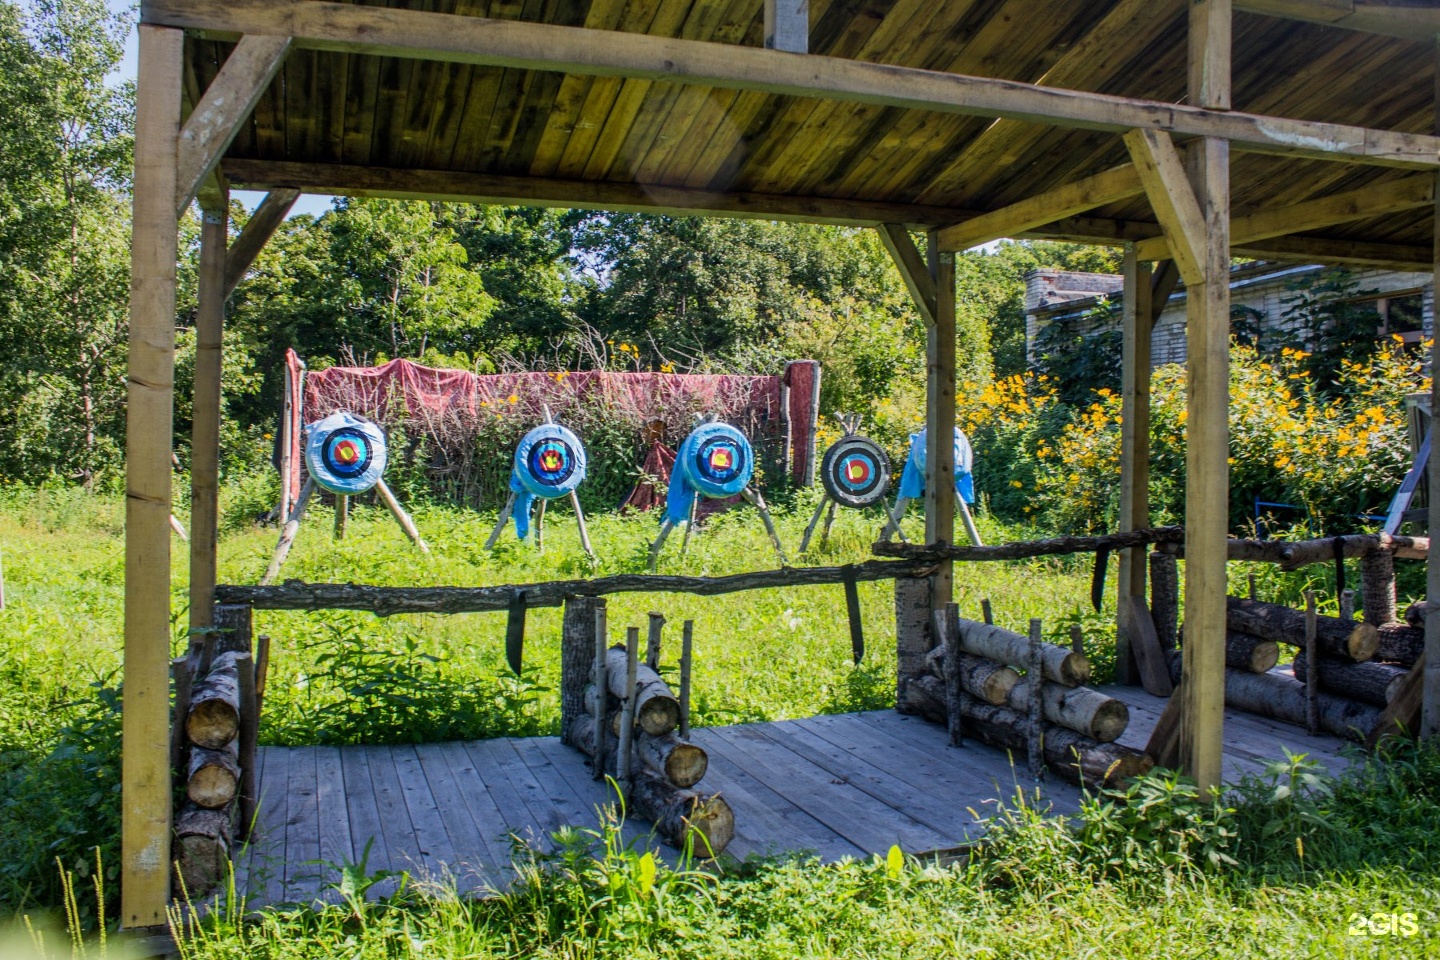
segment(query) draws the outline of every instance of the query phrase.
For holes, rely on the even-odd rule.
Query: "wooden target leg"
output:
[[[798,553],[803,554],[807,551],[814,532],[829,501],[827,496],[822,496],[804,532]]]
[[[493,550],[499,538],[511,516],[516,498],[516,494],[512,490],[508,495],[506,502],[500,514],[496,525],[484,546],[484,550]]]
[[[697,495],[692,501],[682,541],[681,554],[683,557],[688,551],[688,547],[695,525],[698,512],[699,497]]]
[[[544,547],[544,519],[548,501],[543,498],[538,498],[538,504],[534,521],[535,539],[537,551],[543,553]]]
[[[277,577],[298,533],[309,500],[315,488],[314,478],[307,478],[283,528],[281,536],[271,561],[260,582],[260,586],[269,585]]]
[[[667,518],[663,523],[659,534],[650,551],[650,570],[652,573],[656,571],[658,562],[658,557],[665,541],[675,526],[675,522]]]
[[[402,507],[384,481],[381,479],[376,481],[376,490],[397,521],[404,532],[423,553],[429,554],[429,548],[420,535],[411,518]]]
[[[743,497],[755,506],[760,513],[762,521],[780,560],[782,567],[789,565],[771,516],[759,491],[747,487],[742,493]]]
[[[838,506],[837,502],[832,501],[827,513],[822,529],[821,540],[821,549],[823,549],[828,545],[828,540],[837,511]]]
[[[569,495],[576,517],[582,549],[592,559],[598,559],[591,544],[586,523],[577,492],[572,490]]]
[[[349,507],[350,498],[346,495],[337,495],[335,507],[334,538],[338,540],[343,540],[347,531]]]
[[[887,522],[881,542],[888,542],[893,535],[898,535],[902,542],[907,542],[900,528],[900,521],[907,509],[909,500],[904,497],[898,497],[895,506],[887,516]]]
[[[189,538],[185,529],[178,519],[173,513],[169,515],[169,523],[173,531],[180,537],[183,542],[188,542]]]
[[[984,546],[981,539],[968,506],[963,499],[957,495],[955,502],[968,536],[973,546]]]

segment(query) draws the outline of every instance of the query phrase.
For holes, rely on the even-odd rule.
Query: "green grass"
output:
[[[1054,821],[1021,805],[987,851],[963,865],[778,862],[733,867],[720,878],[659,867],[651,881],[639,855],[618,849],[596,861],[579,853],[538,864],[513,895],[479,903],[413,887],[382,903],[241,919],[240,907],[188,932],[188,956],[283,957],[357,956],[756,957],[847,956],[1420,956],[1440,950],[1436,874],[1440,856],[1440,754],[1412,751],[1340,785],[1282,769],[1275,784],[1254,786],[1233,812],[1213,810],[1162,778],[1123,802],[1098,797],[1077,822]],[[118,696],[123,588],[122,504],[63,488],[0,489],[0,529],[8,607],[0,613],[0,914],[59,915],[62,867],[89,889],[99,848],[108,899],[118,858]],[[504,615],[396,616],[256,612],[256,629],[273,638],[273,661],[261,739],[276,744],[418,741],[556,732],[560,611],[536,610],[528,618],[525,676],[513,677],[503,660]],[[652,608],[670,618],[668,657],[675,657],[680,620],[696,620],[696,716],[705,725],[891,706],[894,663],[891,585],[860,584],[867,648],[865,664],[852,666],[840,587],[795,588],[715,597],[616,595],[609,600],[612,630],[642,624]],[[344,543],[333,541],[327,511],[312,513],[284,571],[287,577],[400,585],[517,583],[642,570],[655,519],[595,516],[590,523],[600,562],[584,558],[567,509],[551,514],[544,554],[505,538],[494,556],[481,550],[495,517],[418,503],[413,513],[433,552],[420,556],[382,511],[358,507]],[[980,598],[990,597],[1000,624],[1022,630],[1036,616],[1058,637],[1078,621],[1102,674],[1113,659],[1113,611],[1089,612],[1090,564],[1085,558],[958,567],[955,591],[964,613],[978,617]],[[660,571],[715,575],[775,566],[758,518],[744,508],[714,520],[680,558],[678,535],[667,547]],[[278,532],[248,523],[270,500],[262,481],[227,488],[220,579],[253,584],[268,562]],[[827,549],[804,562],[843,563],[866,558],[874,520],[845,512]],[[1410,913],[1418,916],[1415,936],[1349,936],[1352,914]],[[175,649],[184,642],[186,552],[177,539],[173,556]],[[814,502],[802,495],[778,509],[782,539],[793,550]],[[1289,595],[1301,582],[1291,575],[1265,579],[1261,591]],[[97,899],[81,895],[75,907],[81,926],[97,922]],[[364,869],[334,867],[337,885],[364,886]],[[987,541],[1019,536],[981,519]]]

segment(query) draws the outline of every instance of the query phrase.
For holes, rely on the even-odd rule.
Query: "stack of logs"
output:
[[[171,662],[175,689],[171,755],[178,785],[185,797],[174,822],[175,838],[174,853],[180,888],[193,897],[207,893],[227,878],[234,841],[244,838],[253,819],[256,799],[256,753],[260,699],[263,693],[268,656],[268,637],[260,637],[258,655],[251,656],[250,607],[216,606],[214,631],[194,635],[188,654]]]
[[[953,733],[1007,749],[1032,752],[1033,759],[1069,781],[1090,785],[1112,785],[1149,771],[1153,763],[1143,752],[1115,743],[1129,724],[1127,705],[1084,685],[1090,679],[1091,665],[1082,653],[984,623],[960,618],[953,603],[944,611],[930,611],[929,586],[924,580],[898,580],[896,585],[900,660],[898,701],[901,710],[950,727]],[[957,683],[948,683],[954,664]],[[1023,679],[1016,668],[1028,669]],[[1038,697],[1032,684],[1039,682]]]
[[[605,600],[597,598],[573,598],[566,604],[562,690],[563,741],[589,755],[596,778],[614,776],[629,812],[651,821],[664,841],[704,859],[719,856],[734,836],[734,813],[723,797],[693,790],[706,773],[709,758],[703,748],[689,740],[689,678],[693,622],[684,622],[680,697],[676,696],[659,672],[663,615],[651,612],[645,661],[639,660],[639,628],[629,627],[625,646],[608,647]],[[584,673],[577,669],[577,649],[589,644],[592,653]],[[580,683],[580,703],[573,702]]]
[[[1227,597],[1226,706],[1352,740],[1366,741],[1388,715],[1402,708],[1401,694],[1418,692],[1418,684],[1405,685],[1424,649],[1424,604],[1415,604],[1407,614],[1408,623],[1397,622],[1393,558],[1395,553],[1380,541],[1361,553],[1364,621],[1352,619],[1352,595],[1342,596],[1340,617],[1323,616],[1251,598]],[[1287,567],[1332,559],[1327,556],[1311,556],[1315,549],[1330,550],[1332,541],[1306,541],[1288,545]],[[1167,577],[1173,577],[1174,560],[1153,554],[1151,570],[1156,591]],[[1288,675],[1276,670],[1281,644],[1298,649]],[[1172,679],[1179,683],[1182,656],[1177,649],[1166,650]],[[1305,650],[1310,644],[1316,652],[1313,666]],[[1162,634],[1160,612],[1157,605],[1157,632]]]

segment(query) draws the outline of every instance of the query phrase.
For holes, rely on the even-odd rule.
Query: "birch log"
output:
[[[1049,723],[1075,731],[1102,743],[1115,741],[1128,727],[1129,718],[1128,707],[1124,702],[1108,696],[1088,687],[1070,687],[1048,682],[1042,685],[1041,691],[1043,716]],[[1029,680],[1025,679],[1018,682],[1009,692],[1004,704],[1013,710],[1024,713],[1027,709],[1030,693]]]
[[[1254,673],[1264,673],[1275,667],[1279,661],[1279,647],[1276,642],[1236,631],[1228,631],[1226,638],[1226,666],[1232,668]]]
[[[1233,597],[1227,597],[1227,621],[1228,629],[1301,647],[1305,644],[1305,613],[1286,606]],[[1374,625],[1328,617],[1317,617],[1317,644],[1321,653],[1361,661],[1374,657],[1379,645],[1379,633]]]
[[[1398,664],[1406,668],[1413,667],[1423,653],[1425,648],[1424,629],[1397,624],[1390,624],[1379,629],[1379,642],[1373,659]]]
[[[1320,690],[1384,708],[1392,702],[1408,670],[1398,665],[1373,661],[1358,663],[1352,661],[1321,656],[1317,661]],[[1308,659],[1302,650],[1296,657],[1292,666],[1294,677],[1302,683],[1306,682]]]
[[[719,856],[733,839],[735,828],[734,811],[720,794],[708,795],[692,790],[680,790],[647,771],[639,771],[633,776],[628,801],[629,809],[652,822],[658,835],[677,848],[690,851],[699,859],[711,859]]]
[[[644,664],[637,664],[635,714],[638,726],[645,732],[654,735],[669,733],[678,726],[680,714],[679,703],[666,682],[654,671]],[[625,647],[616,645],[610,648],[607,654],[607,681],[610,693],[621,700],[625,699],[625,688],[627,677],[627,660]]]
[[[1254,674],[1227,667],[1225,683],[1225,706],[1305,727],[1307,718],[1306,685],[1295,679],[1276,673]],[[1318,697],[1319,729],[1335,736],[1353,740],[1363,740],[1379,719],[1381,710],[1376,706],[1322,692]],[[1171,654],[1172,677],[1179,674],[1180,653]]]
[[[231,866],[230,855],[233,826],[230,809],[207,809],[187,802],[176,817],[173,856],[184,894],[191,898],[203,897],[228,877]]]
[[[632,770],[644,769],[664,778],[678,788],[686,788],[694,785],[702,780],[708,768],[708,756],[705,750],[692,742],[682,740],[673,734],[654,736],[641,732],[632,741]],[[595,753],[594,716],[580,714],[570,724],[571,743],[594,758]],[[607,770],[616,769],[615,758],[618,747],[618,738],[608,735],[605,739],[605,766]]]
[[[1112,785],[1147,772],[1154,762],[1140,751],[1114,743],[1101,743],[1072,730],[1051,726],[1045,730],[1044,753],[1048,768],[1071,782],[1089,785]],[[1017,751],[1027,750],[1028,717],[1007,707],[991,705],[972,700],[965,705],[966,734],[995,746]],[[946,723],[944,685],[939,679],[927,675],[914,679],[907,689],[909,711],[934,722]]]
[[[237,795],[241,774],[236,739],[219,749],[193,748],[190,754],[186,792],[189,799],[199,806],[208,809],[218,809],[232,801]]]
[[[213,750],[223,747],[235,738],[239,730],[239,685],[236,652],[228,652],[216,656],[208,674],[192,687],[189,715],[186,719],[186,733],[192,744]]]
[[[1005,629],[963,618],[960,622],[960,646],[965,652],[1014,666],[1023,666],[1028,659],[1029,638]],[[1045,679],[1072,687],[1085,683],[1090,679],[1091,672],[1089,661],[1084,655],[1054,644],[1042,643],[1042,671]]]
[[[1010,667],[988,658],[963,653],[959,655],[961,684],[965,692],[983,699],[993,705],[1004,704],[1011,690],[1020,680],[1019,674]],[[947,679],[945,648],[941,646],[930,652],[926,658],[927,672],[943,681]]]

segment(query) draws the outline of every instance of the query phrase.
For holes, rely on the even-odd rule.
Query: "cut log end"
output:
[[[214,750],[221,749],[236,738],[239,728],[238,710],[234,704],[217,698],[194,704],[185,723],[186,733],[190,741],[197,746]]]
[[[659,736],[671,732],[679,725],[680,711],[678,700],[663,696],[655,696],[645,701],[640,707],[637,713],[637,723],[643,731],[653,736]]]
[[[733,810],[725,799],[718,794],[700,799],[692,808],[685,820],[687,831],[682,841],[682,850],[688,848],[694,855],[703,859],[712,859],[720,855],[734,838],[735,819]]]
[[[1088,683],[1092,674],[1092,667],[1087,657],[1082,654],[1073,652],[1066,655],[1061,664],[1062,683],[1073,687]]]
[[[1092,720],[1090,735],[1096,740],[1103,743],[1116,741],[1128,728],[1129,719],[1128,707],[1123,701],[1112,699],[1097,709]]]

